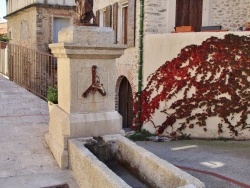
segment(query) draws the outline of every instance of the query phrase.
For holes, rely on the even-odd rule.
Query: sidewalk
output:
[[[42,100],[19,86],[0,75],[0,153],[0,188],[37,188],[56,185],[64,183],[68,183],[71,188],[76,188],[78,187],[70,171],[66,170],[60,170],[53,157],[44,139],[45,132],[48,132],[48,125],[49,119],[47,102]]]

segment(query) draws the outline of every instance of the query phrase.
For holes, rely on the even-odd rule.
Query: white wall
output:
[[[231,33],[241,36],[244,35],[250,35],[250,32],[197,32],[195,33],[177,33],[155,34],[149,34],[145,36],[144,45],[144,64],[143,68],[144,72],[143,83],[144,87],[146,87],[148,82],[147,81],[148,76],[153,73],[161,66],[167,61],[170,61],[174,58],[176,58],[183,48],[189,45],[195,44],[199,45],[208,38],[214,36],[220,38],[224,38],[224,35]],[[212,117],[207,119],[207,128],[209,128],[208,132],[204,132],[203,127],[196,127],[193,129],[185,129],[184,133],[190,134],[194,137],[211,138],[222,136],[225,137],[230,137],[229,130],[225,130],[222,135],[218,135],[218,122],[220,122],[219,117]],[[160,104],[160,108],[154,114],[152,119],[155,125],[161,125],[166,119],[166,114],[159,112],[167,105],[172,101],[162,101]],[[237,139],[250,139],[250,130],[245,130],[240,132],[241,134]],[[152,123],[150,122],[144,124],[144,127],[152,132],[156,131],[155,130]],[[179,92],[176,96],[176,100],[181,98],[183,94]],[[246,121],[250,124],[250,118]],[[179,123],[184,120],[180,120]],[[170,132],[172,130],[166,130]]]
[[[232,33],[238,35],[249,35],[250,33],[250,32],[189,32],[185,33],[176,33],[154,34],[149,34],[145,36],[144,43],[144,76],[143,85],[145,86],[147,82],[147,77],[152,73],[155,71],[163,64],[167,61],[171,61],[174,58],[180,53],[181,49],[189,45],[194,44],[200,45],[200,44],[208,38],[212,36],[223,38],[225,34]]]

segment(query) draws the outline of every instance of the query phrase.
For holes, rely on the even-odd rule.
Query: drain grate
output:
[[[65,184],[56,185],[45,187],[41,187],[44,188],[70,188],[68,184],[67,183],[63,183]]]

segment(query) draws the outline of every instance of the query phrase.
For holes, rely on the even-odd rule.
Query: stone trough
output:
[[[135,143],[120,135],[109,135],[96,138],[89,137],[87,138],[69,139],[69,153],[70,167],[80,187],[86,187],[90,188],[93,187],[118,188],[137,187],[144,188],[142,187],[163,188],[175,188],[179,187],[186,188],[201,188],[206,186],[197,179],[187,173],[182,171],[166,161],[159,158],[143,148],[136,145]]]

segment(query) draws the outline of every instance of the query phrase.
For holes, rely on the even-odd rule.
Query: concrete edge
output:
[[[102,162],[87,149],[84,145],[85,144],[87,139],[91,139],[92,137],[89,138],[79,139],[69,139],[69,149],[70,167],[77,182],[78,182],[79,186],[83,188],[88,187],[98,187],[119,188],[131,188],[127,183],[118,176],[111,170]]]
[[[124,144],[127,147],[132,148],[129,150],[135,153],[139,153],[140,157],[136,162],[135,160],[136,165],[141,166],[140,163],[147,162],[147,163],[151,163],[152,166],[156,166],[158,167],[158,171],[162,172],[166,174],[169,174],[169,172],[173,174],[180,179],[186,181],[185,185],[179,187],[186,187],[186,186],[190,187],[191,185],[198,188],[204,188],[205,184],[198,179],[183,171],[165,160],[162,159],[145,149],[139,146],[135,143],[124,137],[120,135],[108,135],[106,136],[102,136],[106,143],[107,142],[111,141],[116,141],[120,142],[117,147],[120,149]],[[149,166],[150,164],[146,165]]]
[[[52,136],[50,133],[47,133],[45,136],[45,140],[49,147],[56,161],[60,168],[60,169],[64,170],[62,169],[68,169],[69,164],[68,163],[69,156],[68,151],[69,150],[64,150],[64,148],[60,146],[57,142]]]

